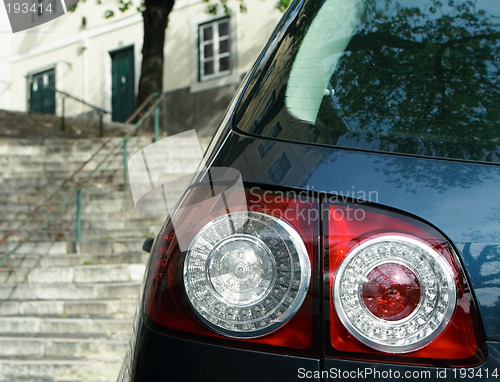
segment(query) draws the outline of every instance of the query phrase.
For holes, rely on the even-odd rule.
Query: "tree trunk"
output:
[[[174,5],[175,0],[145,0],[145,9],[143,13],[144,29],[144,36],[142,52],[142,62],[137,101],[138,106],[143,103],[152,93],[161,93],[163,84],[164,47],[165,37],[165,32],[169,15]]]

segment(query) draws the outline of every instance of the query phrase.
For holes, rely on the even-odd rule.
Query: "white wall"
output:
[[[247,72],[260,51],[264,46],[282,15],[275,7],[276,3],[274,0],[246,0],[247,12],[241,13],[239,8],[240,2],[236,1],[229,1],[228,6],[231,10],[231,21],[232,45],[236,54],[233,58],[236,64],[232,76],[222,78],[205,83],[196,83],[198,78],[197,71],[198,49],[197,45],[198,37],[198,25],[219,17],[225,16],[222,11],[216,16],[206,13],[207,3],[197,2],[190,1],[191,5],[176,8],[175,13],[171,18],[167,31],[165,49],[165,63],[164,90],[168,91],[188,87],[193,91],[204,90],[211,87],[224,85],[232,83],[239,83],[242,74]],[[190,0],[185,0],[181,2],[187,4]]]
[[[111,110],[111,60],[109,52],[134,44],[137,58],[136,63],[136,78],[140,69],[140,51],[142,43],[142,17],[134,10],[124,13],[117,12],[115,17],[108,19],[103,18],[104,11],[115,2],[105,0],[100,7],[91,1],[79,3],[76,12],[66,14],[53,21],[29,30],[11,34],[11,47],[8,57],[0,61],[5,66],[10,67],[9,76],[10,87],[8,91],[9,103],[7,107],[12,110],[26,111],[28,107],[29,90],[27,76],[52,67],[56,70],[56,89],[67,92],[94,105]],[[66,115],[85,113],[89,109],[75,102],[66,101]],[[61,105],[59,101],[57,106],[60,112]]]
[[[6,31],[0,31],[0,107],[26,112],[29,93],[27,76],[51,67],[56,68],[56,87],[88,102],[111,111],[111,60],[109,52],[133,45],[135,50],[136,88],[139,78],[143,32],[141,15],[133,9],[125,13],[116,12],[112,19],[103,19],[104,11],[116,4],[117,0],[103,0],[102,6],[96,5],[94,1],[80,2],[75,13],[63,15],[56,20],[29,30],[12,34],[10,28]],[[201,85],[197,84],[197,24],[215,18],[206,12],[206,4],[198,0],[177,0],[166,34],[164,77],[164,91],[190,87],[194,92],[210,87],[239,82],[242,74],[247,71],[281,16],[273,0],[246,0],[248,13],[240,13],[238,1],[230,1],[233,43],[236,48],[235,60],[237,64],[232,76]],[[66,113],[70,115],[86,112],[86,108],[67,102]],[[7,25],[4,20],[0,18],[0,25]],[[7,15],[0,12],[1,18]]]
[[[11,37],[12,33],[9,24],[9,22],[6,11],[0,11],[0,109],[5,109],[9,108],[9,89],[11,89],[10,79],[9,72],[9,66],[7,60],[10,54],[10,45]],[[0,7],[4,7],[1,4]]]

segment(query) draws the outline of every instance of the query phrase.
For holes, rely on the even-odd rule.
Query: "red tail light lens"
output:
[[[330,294],[329,313],[329,329],[331,346],[325,350],[329,355],[365,359],[401,362],[401,356],[407,362],[414,364],[453,365],[467,365],[478,364],[483,356],[479,343],[479,333],[474,302],[462,269],[451,246],[442,235],[431,227],[410,217],[362,205],[356,206],[337,203],[327,204],[325,224],[327,256],[326,260]]]
[[[375,266],[367,275],[362,287],[362,293],[363,303],[374,316],[380,319],[390,321],[398,321],[407,317],[414,312],[419,304],[421,295],[421,287],[417,276],[407,267],[400,263],[392,263],[388,262]]]
[[[394,234],[378,236],[365,240],[349,252],[338,269],[333,290],[335,308],[339,318],[352,335],[369,347],[391,353],[405,353],[419,349],[432,341],[448,324],[455,308],[456,296],[454,275],[450,267],[437,251],[414,238]]]

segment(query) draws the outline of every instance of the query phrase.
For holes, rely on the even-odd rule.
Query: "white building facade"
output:
[[[106,119],[122,121],[134,111],[140,72],[143,35],[142,15],[133,8],[123,13],[118,10],[118,0],[103,0],[101,5],[90,0],[80,3],[74,12],[65,14],[55,20],[21,32],[11,33],[5,8],[0,10],[0,109],[25,112],[39,112],[71,116],[78,116],[90,113],[93,109],[80,102],[76,102],[72,97],[110,112]],[[248,70],[267,40],[281,16],[273,0],[244,0],[249,11],[242,13],[239,8],[239,2],[229,2],[230,16],[222,12],[216,16],[207,13],[207,4],[199,0],[177,0],[175,7],[170,15],[164,50],[165,56],[163,89],[167,93],[181,92],[186,97],[197,97],[184,100],[196,110],[198,104],[213,97],[214,90],[220,95],[221,89],[227,89],[228,97]],[[104,17],[105,10],[114,10],[114,16],[108,19]],[[181,113],[177,118],[183,118]]]

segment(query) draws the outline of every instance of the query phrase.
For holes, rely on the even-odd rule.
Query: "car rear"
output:
[[[176,380],[249,381],[367,379],[497,380],[500,372],[500,169],[498,89],[500,13],[493,1],[379,1],[294,1],[232,103],[226,118],[206,154],[207,167],[185,193],[173,214],[167,219],[152,247],[128,374],[133,381]]]

